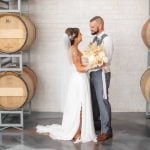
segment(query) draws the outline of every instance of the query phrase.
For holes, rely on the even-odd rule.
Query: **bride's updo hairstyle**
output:
[[[75,38],[78,37],[79,31],[80,31],[79,28],[67,28],[65,31],[66,35],[67,34],[71,44],[72,46],[74,43]]]

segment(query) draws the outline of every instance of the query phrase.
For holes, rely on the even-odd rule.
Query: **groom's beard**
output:
[[[99,33],[99,29],[97,27],[97,30],[93,32],[91,32],[91,35],[97,35],[95,34]]]

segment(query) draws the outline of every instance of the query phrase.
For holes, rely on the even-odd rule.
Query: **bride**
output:
[[[38,133],[48,133],[49,135],[52,139],[63,140],[73,140],[75,144],[76,143],[81,142],[87,142],[92,141],[96,142],[96,138],[95,131],[93,123],[93,117],[90,90],[89,81],[87,72],[90,68],[86,67],[82,65],[81,60],[82,53],[79,51],[78,46],[82,39],[82,34],[81,34],[79,29],[77,28],[67,28],[65,32],[67,36],[67,43],[68,47],[66,48],[68,57],[67,58],[69,63],[68,67],[70,76],[68,83],[68,88],[67,95],[65,101],[65,106],[63,114],[62,124],[60,125],[56,124],[43,126],[39,125],[35,127]]]

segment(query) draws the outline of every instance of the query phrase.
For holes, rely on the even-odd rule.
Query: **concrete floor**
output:
[[[55,150],[150,150],[150,119],[145,119],[145,113],[113,113],[112,120],[113,131],[114,135],[113,139],[111,139],[105,142],[101,143],[95,143],[91,142],[84,144],[78,143],[80,144],[74,144],[70,141],[58,141],[50,139],[47,135],[40,135],[35,132],[35,126],[38,124],[46,125],[47,124],[57,123],[61,123],[61,118],[62,114],[60,113],[38,113],[34,112],[30,115],[25,115],[24,118],[24,123],[25,127],[23,131],[21,131],[17,129],[11,128],[0,131],[0,150]],[[11,117],[12,120],[16,120],[16,117]]]

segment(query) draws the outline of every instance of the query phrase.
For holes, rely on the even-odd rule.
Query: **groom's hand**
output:
[[[105,68],[107,65],[105,62],[103,65],[99,67],[100,69],[105,70]]]
[[[101,69],[106,66],[106,63],[103,63],[102,67],[101,65],[100,67]]]

